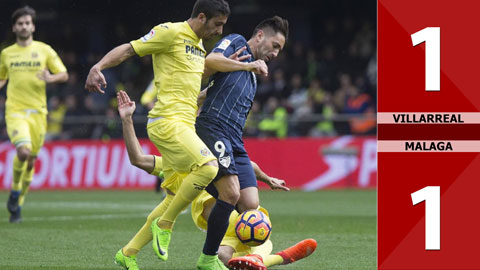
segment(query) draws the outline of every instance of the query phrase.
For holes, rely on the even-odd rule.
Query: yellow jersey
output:
[[[48,45],[42,42],[37,41],[33,41],[29,46],[25,47],[20,46],[16,43],[2,50],[0,57],[0,80],[4,80],[8,79],[6,107],[6,112],[30,109],[36,110],[47,115],[46,87],[46,83],[37,77],[37,74],[42,72],[47,68],[54,74],[67,71],[61,60],[53,49]]]
[[[149,112],[148,117],[153,118],[162,117],[184,121],[191,124],[195,123],[197,109],[197,98],[201,88],[201,81],[204,68],[206,53],[201,40],[191,28],[187,21],[183,22],[171,23],[166,23],[155,26],[148,34],[141,38],[130,43],[135,51],[140,57],[151,54],[152,58],[154,73],[154,85],[157,96],[157,101],[153,109]]]

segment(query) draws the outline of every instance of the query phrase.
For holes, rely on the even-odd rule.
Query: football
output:
[[[250,210],[244,212],[237,218],[235,227],[235,231],[237,236],[242,243],[249,246],[258,246],[266,242],[270,235],[272,226],[270,221],[267,215],[262,212],[258,210]]]

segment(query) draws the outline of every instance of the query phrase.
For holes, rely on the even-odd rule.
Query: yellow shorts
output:
[[[43,145],[47,124],[47,119],[46,115],[35,110],[21,110],[17,111],[11,111],[7,112],[5,117],[7,129],[7,132],[11,142],[17,147],[21,146],[25,146],[31,149],[31,155],[36,156]]]
[[[233,248],[235,250],[232,256],[233,258],[243,256],[250,254],[256,254],[260,255],[264,258],[266,258],[266,256],[270,255],[273,249],[273,244],[271,240],[270,239],[260,246],[252,247],[245,245],[240,242],[237,237],[226,236],[222,239],[221,246],[229,246]]]
[[[175,120],[162,118],[146,125],[149,138],[155,145],[162,155],[165,178],[167,180],[176,173],[180,175],[185,175],[208,162],[216,159],[215,157],[201,139],[196,134],[194,126],[179,120]]]

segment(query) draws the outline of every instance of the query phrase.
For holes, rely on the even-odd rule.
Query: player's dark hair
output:
[[[19,18],[26,15],[30,15],[32,19],[32,22],[35,23],[36,15],[36,11],[32,8],[29,6],[27,5],[14,11],[11,17],[12,20],[12,24],[15,24]]]
[[[275,17],[268,18],[260,22],[255,28],[252,36],[255,36],[258,32],[260,30],[270,29],[274,31],[274,33],[280,33],[285,36],[285,40],[288,40],[289,28],[289,24],[287,20],[282,18],[278,16],[273,16]]]
[[[204,13],[207,19],[207,20],[220,15],[228,16],[230,15],[230,11],[229,4],[224,0],[197,0],[195,4],[194,5],[193,10],[191,15],[191,19],[197,17],[200,13]]]

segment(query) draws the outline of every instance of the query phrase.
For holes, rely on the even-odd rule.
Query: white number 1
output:
[[[440,27],[427,27],[411,35],[413,46],[426,42],[425,49],[425,69],[426,91],[440,91]]]
[[[413,206],[425,200],[425,214],[426,218],[425,229],[425,250],[440,250],[440,186],[428,186],[411,194]]]

